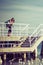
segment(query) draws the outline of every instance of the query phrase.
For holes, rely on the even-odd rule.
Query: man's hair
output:
[[[13,18],[11,18],[11,22],[15,22],[15,19]]]

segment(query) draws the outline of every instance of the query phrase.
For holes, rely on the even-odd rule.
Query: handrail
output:
[[[33,30],[35,31],[29,36],[31,37],[35,34],[40,27],[40,24],[36,29],[37,30]]]
[[[19,25],[28,25],[28,23],[14,23],[12,24]],[[6,24],[8,23],[1,22],[0,24]],[[8,24],[10,24],[9,22]],[[30,25],[30,24],[29,23],[29,25]]]
[[[13,31],[15,31],[16,27],[18,28],[17,29],[16,32],[14,32],[18,34],[18,32],[21,34],[22,34],[22,32],[25,32],[26,28],[28,28],[28,27],[30,24],[24,24],[22,23],[22,24],[21,23],[14,23],[14,25],[13,25],[15,28]],[[1,25],[0,30],[1,31],[1,34],[4,34],[5,35],[4,33],[6,33],[7,31],[6,27],[4,27],[4,24],[7,24],[7,23],[0,23],[0,24],[3,24]],[[22,25],[23,25],[23,28]],[[21,30],[19,31],[19,30]],[[17,26],[16,25],[17,25]],[[3,27],[3,28],[2,27]],[[4,29],[3,29],[4,28]]]
[[[34,30],[32,34],[29,36],[32,37],[36,32],[37,34],[38,29],[40,29],[40,28],[43,24],[41,24],[35,29],[37,30]]]
[[[35,34],[40,27],[42,25],[43,25],[43,24],[41,24],[36,28],[36,30],[29,36],[31,37]],[[28,24],[24,24],[27,26],[21,30],[22,33],[25,29],[30,28],[28,26],[30,25]],[[6,23],[2,23],[0,24],[4,24]],[[24,25],[23,23],[22,25]],[[6,31],[5,29],[4,31]],[[20,25],[21,25],[21,24],[20,23]],[[4,26],[4,28],[5,28],[5,27]]]
[[[38,36],[39,39],[41,32],[40,34],[41,30],[42,29],[40,29],[43,24],[41,24],[35,29],[37,30],[33,30],[35,31],[30,35],[30,41],[34,41],[33,40],[34,38],[31,40],[31,37],[36,37]],[[38,32],[38,30],[39,30],[39,31]],[[31,45],[31,42],[30,43]]]
[[[14,25],[13,25],[15,29],[13,30],[13,27],[12,28],[13,31],[15,31],[14,35],[16,33],[19,34],[17,33],[19,31],[20,34],[27,34],[28,36],[30,35],[28,33],[30,28],[31,29],[32,27],[30,27],[30,24],[24,24],[24,23],[21,24],[21,23],[14,23]],[[2,32],[7,32],[7,30],[6,27],[4,27],[5,25],[4,24],[6,24],[6,23],[0,23],[0,24],[2,24],[1,26],[2,26],[2,27],[0,27],[0,31],[2,31]],[[5,35],[4,33],[1,33]],[[24,26],[22,27],[22,25]],[[13,35],[12,33],[11,35]],[[16,26],[16,25],[18,25]],[[3,28],[5,28],[3,29]],[[18,26],[18,27],[17,26]],[[3,27],[3,28],[2,27]],[[17,27],[17,28],[16,28]],[[21,28],[20,27],[21,27]],[[1,29],[2,28],[2,29]],[[16,31],[15,30],[16,30]],[[20,30],[20,31],[19,30]]]
[[[40,30],[40,28],[43,24],[41,24],[33,31],[33,33],[29,35],[29,33],[31,29],[30,24],[25,24],[25,23],[23,23],[21,24],[21,23],[14,23],[14,25],[18,25],[19,26],[20,25],[20,27],[22,27],[22,25],[24,25],[24,27],[23,28],[20,28],[20,29],[23,29],[19,31],[19,27],[18,27],[18,29],[16,30],[16,28],[13,31],[15,31],[15,33],[11,34],[12,35],[15,34],[17,32],[17,34],[21,34],[21,35],[23,34],[26,35],[27,34],[29,37],[35,36],[38,33],[38,30]],[[0,24],[2,24],[2,27],[3,27],[1,31],[1,27],[0,27],[0,32],[1,32],[1,34],[6,35],[7,30],[6,29],[5,30],[3,29],[4,27],[3,27],[3,24],[6,24],[6,23],[0,23]],[[5,32],[3,33],[3,32]],[[15,27],[15,26],[14,26]],[[30,30],[29,30],[30,29]],[[16,31],[15,31],[16,30]],[[4,34],[5,33],[5,34]]]

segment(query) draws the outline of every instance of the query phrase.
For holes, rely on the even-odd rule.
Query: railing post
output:
[[[31,37],[29,37],[29,42],[31,48]],[[31,58],[30,55],[30,51],[29,54],[29,60]]]
[[[31,46],[31,37],[29,37],[29,38],[30,48]]]

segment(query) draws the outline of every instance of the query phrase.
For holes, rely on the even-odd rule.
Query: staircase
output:
[[[24,47],[29,47],[36,43],[36,40],[37,42],[42,35],[43,37],[43,29],[39,29],[43,26],[42,24],[40,25],[36,28],[36,29],[30,36],[26,37],[25,41],[21,42],[19,45],[19,46]],[[43,41],[43,40],[42,39],[42,41]]]

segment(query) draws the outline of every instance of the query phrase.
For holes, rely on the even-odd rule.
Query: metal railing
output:
[[[29,36],[31,33],[31,29],[33,33],[34,28],[31,27],[30,24],[24,24],[18,23],[14,23],[11,29],[12,29],[11,35],[16,36]],[[6,28],[6,23],[0,23],[0,36],[7,36],[8,32],[8,28]]]
[[[14,23],[12,27],[11,37],[12,36],[22,36],[20,37],[27,36],[27,37],[33,32],[34,28],[35,27],[31,27],[30,24],[24,24],[18,23]],[[6,28],[6,23],[0,23],[0,37],[6,36],[7,36],[8,32],[8,28]],[[10,47],[14,46],[12,47],[19,46],[14,44],[15,43],[9,43],[9,40],[7,44],[4,44],[6,43],[0,44],[0,47],[7,47],[5,46],[9,47],[10,44]],[[0,39],[1,39],[2,38],[0,38]],[[5,40],[6,42],[6,39]]]
[[[33,32],[30,36],[30,46],[32,46],[42,35],[43,37],[43,24],[40,24]],[[33,44],[31,44],[31,40],[32,42],[34,40]],[[32,41],[31,38],[31,37],[33,37]],[[36,38],[35,40],[33,39]]]
[[[31,27],[30,24],[24,24],[18,23],[14,23],[12,27],[12,31],[11,35],[14,36],[22,36],[20,37],[26,36],[30,38],[29,40],[30,42],[30,47],[31,45],[31,40],[32,42],[35,36],[36,38],[34,42],[36,42],[36,41],[39,37],[43,35],[43,24],[40,24],[35,30],[35,27]],[[8,28],[6,28],[6,24],[4,23],[0,23],[0,36],[7,36],[8,32]],[[5,44],[2,44],[2,46],[3,48]],[[32,41],[31,38],[31,37],[33,37]],[[11,42],[11,46],[12,48],[12,44]],[[1,44],[0,43],[0,45],[1,45]],[[17,45],[16,44],[16,46],[17,46]]]
[[[5,48],[14,47],[14,48],[18,46],[18,44],[10,43],[2,43],[1,45],[0,43],[0,48]]]

